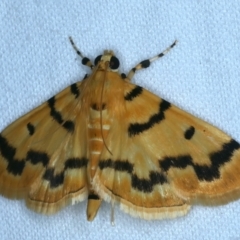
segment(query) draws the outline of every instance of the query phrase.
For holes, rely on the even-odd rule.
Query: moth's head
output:
[[[106,70],[108,71],[117,72],[120,65],[120,63],[117,57],[115,56],[113,51],[109,50],[105,50],[103,54],[96,57],[94,61],[94,65],[98,67],[98,69]]]

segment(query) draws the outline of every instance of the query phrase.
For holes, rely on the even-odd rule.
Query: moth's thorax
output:
[[[123,99],[124,80],[123,80],[118,72],[114,72],[101,70],[97,70],[94,74],[89,76],[88,78],[84,80],[84,85],[82,95],[84,102],[86,102],[88,107],[97,106],[101,103],[101,104],[105,104],[106,109],[115,108],[116,108],[116,104],[118,103],[119,99]]]

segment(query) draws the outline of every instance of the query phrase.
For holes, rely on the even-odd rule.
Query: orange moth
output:
[[[121,209],[132,215],[146,219],[156,219],[177,217],[187,213],[193,203],[216,204],[221,204],[240,197],[240,144],[220,130],[169,103],[143,88],[130,82],[135,72],[140,69],[148,67],[151,62],[165,55],[169,50],[175,46],[176,42],[157,56],[141,62],[130,71],[128,75],[118,73],[119,61],[112,51],[106,51],[96,58],[93,65],[88,58],[83,57],[70,38],[72,45],[82,59],[82,63],[92,69],[92,73],[81,81],[71,85],[38,107],[17,120],[0,133],[0,193],[4,196],[11,198],[25,199],[27,207],[35,211],[46,214],[51,214],[56,212],[67,205],[82,201],[88,198],[87,215],[88,220],[93,220],[103,200],[113,204],[118,203]]]

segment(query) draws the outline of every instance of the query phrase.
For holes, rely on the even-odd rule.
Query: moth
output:
[[[39,213],[50,214],[55,213],[64,207],[88,199],[87,212],[87,218],[90,222],[94,219],[103,200],[113,204],[118,203],[121,209],[133,216],[148,219],[172,218],[186,214],[193,203],[214,204],[222,204],[238,198],[240,194],[240,144],[222,131],[184,111],[165,100],[160,98],[142,87],[130,82],[136,71],[150,66],[151,62],[162,57],[176,45],[176,41],[166,50],[154,57],[139,63],[127,75],[118,73],[119,61],[112,51],[106,51],[95,59],[94,64],[87,58],[82,55],[70,37],[70,42],[77,53],[82,59],[82,64],[88,66],[92,71],[90,75],[86,75],[83,80],[71,85],[35,109],[18,119],[0,133],[0,193],[6,197],[16,199],[25,199],[27,207]]]

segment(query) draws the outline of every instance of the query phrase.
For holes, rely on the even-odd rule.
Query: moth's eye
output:
[[[101,59],[102,55],[100,55],[96,57],[94,61],[94,65],[96,66]]]
[[[119,67],[120,63],[118,59],[119,58],[117,58],[114,56],[112,56],[110,60],[109,67],[113,70],[117,70]]]

